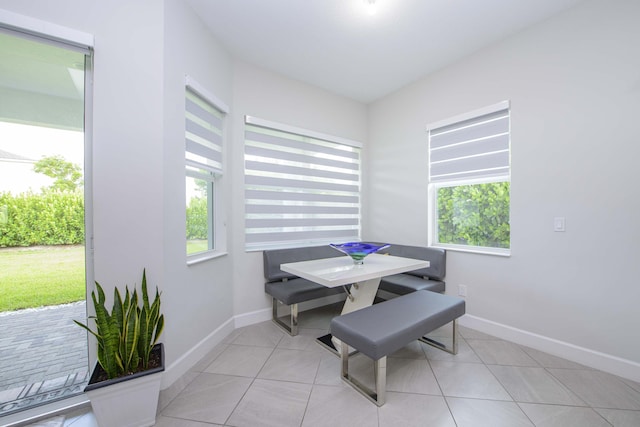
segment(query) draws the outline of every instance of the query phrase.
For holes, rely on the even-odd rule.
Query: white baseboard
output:
[[[233,320],[234,322],[235,329],[261,322],[270,320],[271,316],[272,308],[268,308],[238,315],[234,316]]]
[[[234,316],[227,320],[219,327],[198,343],[181,357],[165,369],[162,382],[161,389],[164,390],[168,388],[186,373],[219,344],[232,332],[238,328],[269,320],[271,319],[271,309],[267,308]]]
[[[234,320],[232,317],[226,321],[220,326],[193,347],[169,366],[165,368],[161,385],[161,390],[166,389],[186,373],[199,361],[211,351],[229,335],[235,329]]]
[[[161,390],[166,390],[193,367],[196,363],[210,352],[230,334],[235,329],[266,321],[271,320],[271,308],[266,308],[251,312],[237,315],[227,320],[219,327],[197,344],[181,357],[165,369],[161,385]],[[342,301],[346,298],[344,295],[339,294],[299,304],[299,312]]]
[[[459,319],[459,325],[464,326],[522,345],[596,369],[616,375],[633,381],[640,382],[640,363],[621,358],[550,338],[478,317],[466,314]]]

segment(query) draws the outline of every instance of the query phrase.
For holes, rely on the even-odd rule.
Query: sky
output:
[[[57,129],[10,123],[0,122],[0,149],[36,161],[45,156],[59,155],[67,160],[80,166],[84,172],[84,132]],[[53,179],[33,172],[33,164],[25,163],[6,162],[0,160],[0,192],[9,191],[14,195],[30,190],[39,191],[41,187],[50,185]]]

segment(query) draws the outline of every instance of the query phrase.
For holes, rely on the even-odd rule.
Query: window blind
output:
[[[358,240],[360,233],[360,148],[315,136],[310,132],[271,123],[248,117],[245,129],[245,166],[246,246],[248,250],[254,250],[278,247],[289,247]]]
[[[478,115],[471,114],[467,115],[472,117],[445,123],[436,124],[428,127],[429,139],[429,178],[431,183],[465,180],[504,177],[509,178],[510,162],[510,118],[508,104],[507,107]],[[505,103],[501,103],[499,107],[503,107]]]
[[[185,151],[187,170],[196,171],[201,173],[218,175],[222,174],[222,129],[224,113],[217,108],[191,88],[187,86],[186,91],[186,147]]]

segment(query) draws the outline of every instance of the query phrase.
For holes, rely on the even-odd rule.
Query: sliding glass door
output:
[[[87,376],[87,335],[71,321],[86,319],[87,249],[85,245],[85,221],[87,177],[86,98],[90,73],[91,54],[89,50],[26,34],[0,28],[0,416],[82,392]]]

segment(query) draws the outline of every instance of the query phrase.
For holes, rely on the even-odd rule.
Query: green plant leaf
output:
[[[103,350],[98,352],[98,360],[110,379],[117,376],[119,372],[117,360],[118,346],[118,341],[117,326],[104,305],[105,301],[104,293],[101,286],[96,281],[96,287],[99,296],[97,301],[94,292],[92,292],[92,298],[96,314],[96,319],[97,335],[101,337],[99,340],[99,347]]]
[[[96,314],[95,318],[96,326],[96,331],[77,321],[73,321],[94,335],[98,343],[98,362],[106,372],[109,378],[114,378],[148,368],[150,354],[164,328],[164,317],[160,312],[160,294],[157,288],[154,301],[150,306],[147,291],[146,274],[143,269],[142,294],[142,307],[139,306],[138,292],[134,287],[132,293],[125,285],[124,301],[118,288],[114,288],[114,301],[111,314],[107,309],[105,295],[101,286],[96,281],[96,291],[92,292],[92,298]]]

